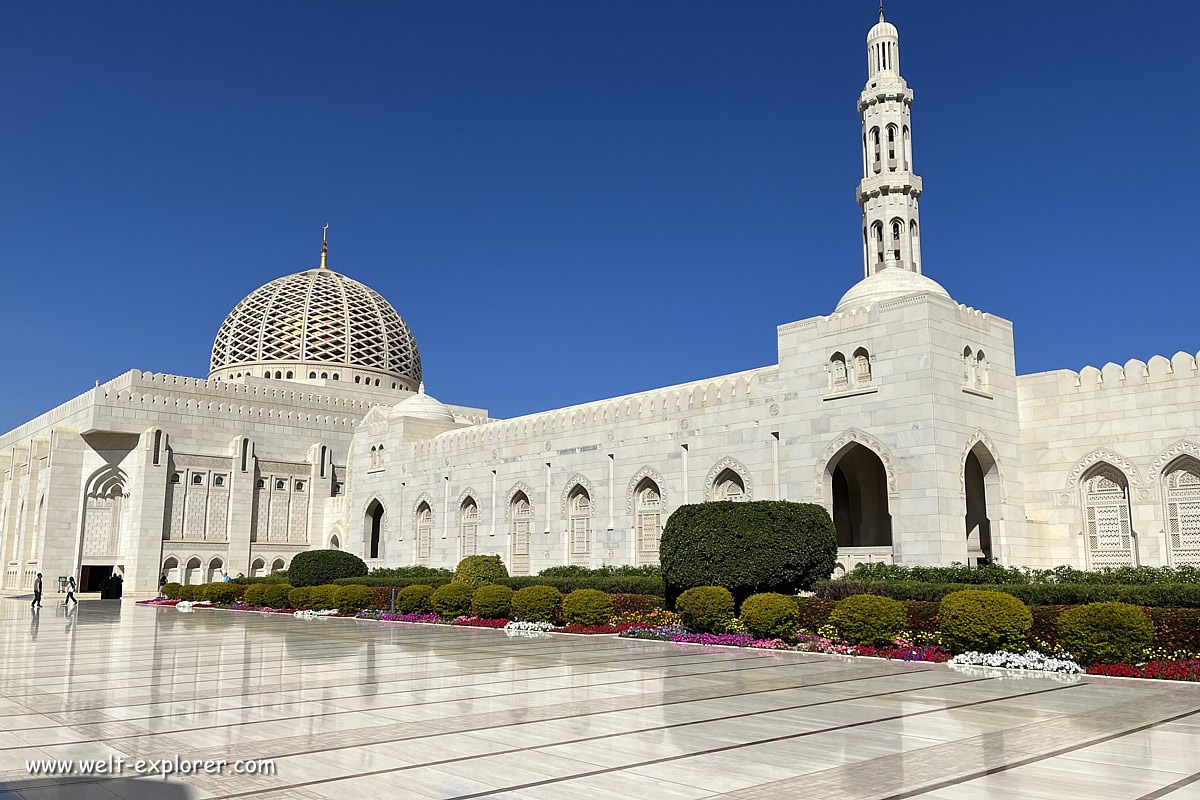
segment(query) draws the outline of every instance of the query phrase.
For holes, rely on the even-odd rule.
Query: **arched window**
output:
[[[648,476],[642,480],[635,489],[636,517],[636,532],[638,544],[638,563],[657,563],[661,536],[663,507],[661,491],[658,485]]]
[[[271,375],[270,371],[266,371],[265,373],[264,371],[264,379],[270,379]]]
[[[510,508],[512,554],[515,571],[527,572],[533,519],[533,509],[528,497],[523,491],[518,491],[513,497]],[[524,570],[516,570],[516,565],[523,565]]]
[[[179,561],[174,557],[169,557],[164,562],[160,573],[166,577],[168,582],[180,582],[179,567]]]
[[[187,563],[184,572],[183,579],[183,583],[189,585],[195,585],[203,582],[201,572],[202,563],[198,557],[192,557]]]
[[[379,386],[380,385],[380,381],[377,377],[377,379],[375,379],[374,384],[375,386]]]
[[[872,164],[872,172],[878,174],[881,170],[881,151],[880,132],[878,126],[870,130],[869,136],[873,155]]]
[[[332,378],[332,380],[336,381],[339,380],[339,373],[333,373]]]
[[[904,228],[904,223],[900,220],[896,219],[891,222],[891,242],[890,247],[892,259],[900,261],[902,257],[902,239]]]
[[[911,150],[911,137],[909,128],[906,124],[903,128],[902,136],[903,140],[902,145],[902,151],[904,159],[903,166],[904,170],[911,170],[912,159]]]
[[[282,379],[282,371],[277,370],[274,375],[275,379]]]
[[[988,363],[983,350],[976,352],[975,371],[976,386],[981,390],[987,390],[989,384]]]
[[[361,382],[361,376],[356,375],[354,379],[355,384],[360,384]]]
[[[590,555],[590,523],[592,511],[591,499],[586,489],[581,485],[577,485],[568,496],[569,523],[568,536],[569,555],[572,563],[586,564]]]
[[[920,266],[921,262],[920,255],[920,243],[917,223],[910,220],[909,227],[910,259],[912,262],[912,267],[914,271],[920,271]]]
[[[191,481],[193,485],[203,485],[203,474],[194,474]]]
[[[965,385],[970,386],[974,386],[974,374],[975,364],[974,355],[970,346],[965,346],[963,352],[963,380]]]
[[[286,378],[290,380],[293,379],[294,375],[293,371],[288,370],[286,374]]]
[[[213,480],[213,485],[216,487],[220,487],[224,486],[224,476],[220,475],[216,475]]]
[[[884,248],[883,225],[881,221],[876,221],[872,226],[871,231],[874,244],[877,264],[877,270],[882,267],[884,260]]]
[[[266,487],[266,479],[258,479],[256,483],[256,488],[259,490],[264,490]]]
[[[370,446],[370,466],[372,469],[378,467],[378,455],[376,446]]]
[[[321,379],[328,379],[328,377],[329,377],[327,372],[322,372],[320,375]]]
[[[368,558],[377,559],[381,557],[381,548],[383,537],[384,506],[375,498],[367,507],[365,518],[365,538],[368,544]]]
[[[286,481],[283,479],[277,479],[275,483],[275,489],[278,491],[282,491],[286,489]]]
[[[897,157],[896,152],[896,148],[897,130],[895,126],[889,125],[886,131],[888,158],[888,167],[889,171],[895,171],[897,166],[896,161]]]
[[[868,351],[864,348],[860,347],[853,354],[855,369],[855,380],[856,384],[870,384],[872,375],[870,360]]]
[[[263,577],[265,574],[266,567],[264,559],[260,558],[256,558],[252,563],[250,569],[250,577]]]
[[[848,377],[846,360],[844,355],[840,352],[835,352],[830,359],[831,388],[834,390],[845,388],[848,384]]]
[[[222,580],[221,571],[223,567],[223,563],[222,559],[218,557],[214,557],[209,563],[206,574],[206,582],[216,582]]]
[[[284,570],[286,567],[285,561],[281,558],[276,558],[272,563],[270,572],[273,574]]]
[[[479,507],[473,498],[467,496],[460,508],[460,531],[461,557],[477,554],[477,540],[479,520]]]
[[[746,500],[745,485],[744,480],[734,469],[726,468],[714,480],[712,497],[716,500],[740,502]]]
[[[331,536],[329,543],[329,548],[335,550],[340,549],[340,542],[339,538],[336,534]]]
[[[1164,499],[1166,506],[1166,528],[1169,564],[1174,567],[1184,565],[1200,565],[1200,460],[1185,456],[1171,463],[1164,472]]]
[[[311,379],[316,379],[317,377],[317,373],[315,372],[310,372],[308,376],[310,380]]]
[[[1128,493],[1128,481],[1120,470],[1105,462],[1101,462],[1086,473],[1082,486],[1084,530],[1088,570],[1109,567],[1129,566],[1134,565],[1133,538]]]
[[[170,484],[179,484],[181,480],[180,473],[176,472],[171,474]]]
[[[422,501],[416,512],[417,550],[417,559],[426,562],[430,559],[433,527],[433,511],[427,502]]]

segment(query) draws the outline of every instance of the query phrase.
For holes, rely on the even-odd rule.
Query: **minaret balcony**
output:
[[[907,194],[915,198],[919,197],[923,191],[922,178],[906,170],[892,172],[884,172],[872,175],[862,180],[858,186],[857,197],[860,203],[867,199],[876,197],[886,194]]]

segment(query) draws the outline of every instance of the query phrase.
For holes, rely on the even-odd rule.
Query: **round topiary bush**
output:
[[[891,598],[867,594],[858,594],[846,598],[837,603],[829,617],[829,622],[837,631],[840,638],[854,645],[882,646],[893,642],[906,625],[907,611],[903,603]]]
[[[795,638],[798,625],[799,607],[796,599],[777,593],[760,593],[751,596],[744,601],[741,608],[740,619],[752,635],[764,639],[779,639],[792,642]]]
[[[336,606],[340,612],[346,614],[356,614],[372,605],[372,592],[369,587],[357,585],[336,586],[335,598]]]
[[[333,610],[338,609],[337,597],[340,586],[326,584],[324,585],[310,587],[309,604],[309,608],[313,610]]]
[[[294,607],[290,605],[290,593],[294,587],[286,583],[275,584],[264,584],[264,590],[262,604],[270,608],[279,609]]]
[[[524,587],[513,594],[512,601],[512,614],[515,619],[522,621],[555,623],[558,619],[562,603],[562,594],[554,587],[542,585]]]
[[[472,599],[472,613],[477,617],[489,619],[504,619],[510,616],[513,593],[512,589],[503,585],[489,585],[478,589]]]
[[[970,651],[990,652],[1007,651],[1021,651],[1025,649],[1032,624],[1032,615],[1029,608],[1014,596],[1003,592],[980,590],[961,590],[949,594],[942,599],[937,612],[938,629],[944,643],[954,654]]]
[[[356,555],[342,550],[324,549],[300,552],[294,556],[288,570],[288,579],[293,586],[300,587],[315,586],[329,584],[338,579],[366,576],[368,572],[365,562]]]
[[[1069,608],[1062,612],[1057,621],[1058,641],[1081,664],[1108,663],[1137,663],[1143,660],[1144,650],[1151,645],[1154,631],[1154,623],[1142,607],[1118,602],[1099,602]]]
[[[593,589],[579,589],[571,592],[564,598],[562,608],[563,615],[567,623],[589,626],[607,625],[611,620],[613,613],[613,602],[607,593]]]
[[[176,582],[169,582],[162,587],[164,597],[171,599],[179,599],[182,585]]]
[[[425,614],[434,613],[430,598],[435,589],[430,585],[420,584],[404,587],[397,592],[396,607],[398,612],[404,614]]]
[[[247,586],[243,598],[243,602],[250,606],[260,607],[266,605],[265,600],[267,586],[264,584],[252,584]]]
[[[693,587],[712,585],[724,586],[740,601],[755,593],[775,592],[790,596],[811,588],[816,581],[829,578],[836,564],[837,536],[833,522],[822,505],[780,501],[729,502],[722,501],[679,506],[670,516],[663,531],[660,547],[661,568],[669,608],[680,592]]]
[[[199,599],[199,591],[201,587],[196,585],[181,585],[178,591],[178,599],[182,601],[189,601],[193,602]]]
[[[700,586],[688,589],[679,595],[676,600],[675,609],[681,616],[684,627],[695,633],[715,633],[725,631],[729,623],[733,619],[735,606],[733,596],[729,590],[720,586]]]
[[[476,588],[495,584],[499,581],[509,577],[508,572],[499,555],[473,555],[463,558],[459,563],[454,574],[453,581],[467,584]]]
[[[458,582],[451,582],[440,587],[433,591],[430,599],[434,612],[444,618],[452,618],[470,614],[475,588],[469,584]]]
[[[293,588],[288,594],[288,603],[291,608],[299,610],[306,610],[311,609],[311,595],[312,589],[309,587]]]
[[[202,598],[212,603],[222,605],[230,605],[236,601],[237,590],[234,584],[225,582],[212,582],[202,586]]]

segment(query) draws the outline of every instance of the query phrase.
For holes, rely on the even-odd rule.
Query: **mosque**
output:
[[[551,565],[656,564],[662,524],[678,505],[715,500],[778,499],[822,503],[836,520],[840,570],[862,563],[943,564],[993,559],[1007,565],[1100,567],[1200,564],[1200,379],[1193,354],[1017,376],[1011,321],[958,303],[923,271],[919,213],[923,182],[915,171],[910,87],[901,76],[898,30],[881,15],[867,35],[868,78],[857,103],[862,120],[862,175],[857,194],[862,213],[863,274],[830,312],[778,326],[778,363],[729,375],[510,419],[491,419],[483,408],[444,404],[425,392],[417,340],[395,308],[373,290],[328,266],[324,245],[319,267],[274,279],[239,302],[217,330],[206,379],[129,370],[0,437],[0,590],[28,589],[35,575],[78,575],[85,591],[117,572],[134,592],[153,592],[161,574],[186,583],[204,583],[220,573],[262,575],[286,568],[295,553],[312,548],[346,548],[374,566],[453,565],[466,554],[499,554],[514,574],[531,574]]]

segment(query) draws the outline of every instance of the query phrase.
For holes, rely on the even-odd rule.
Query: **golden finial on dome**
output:
[[[323,228],[323,236],[320,265],[320,269],[327,269],[327,253],[328,249],[327,240],[327,231],[330,226],[326,223]]]

